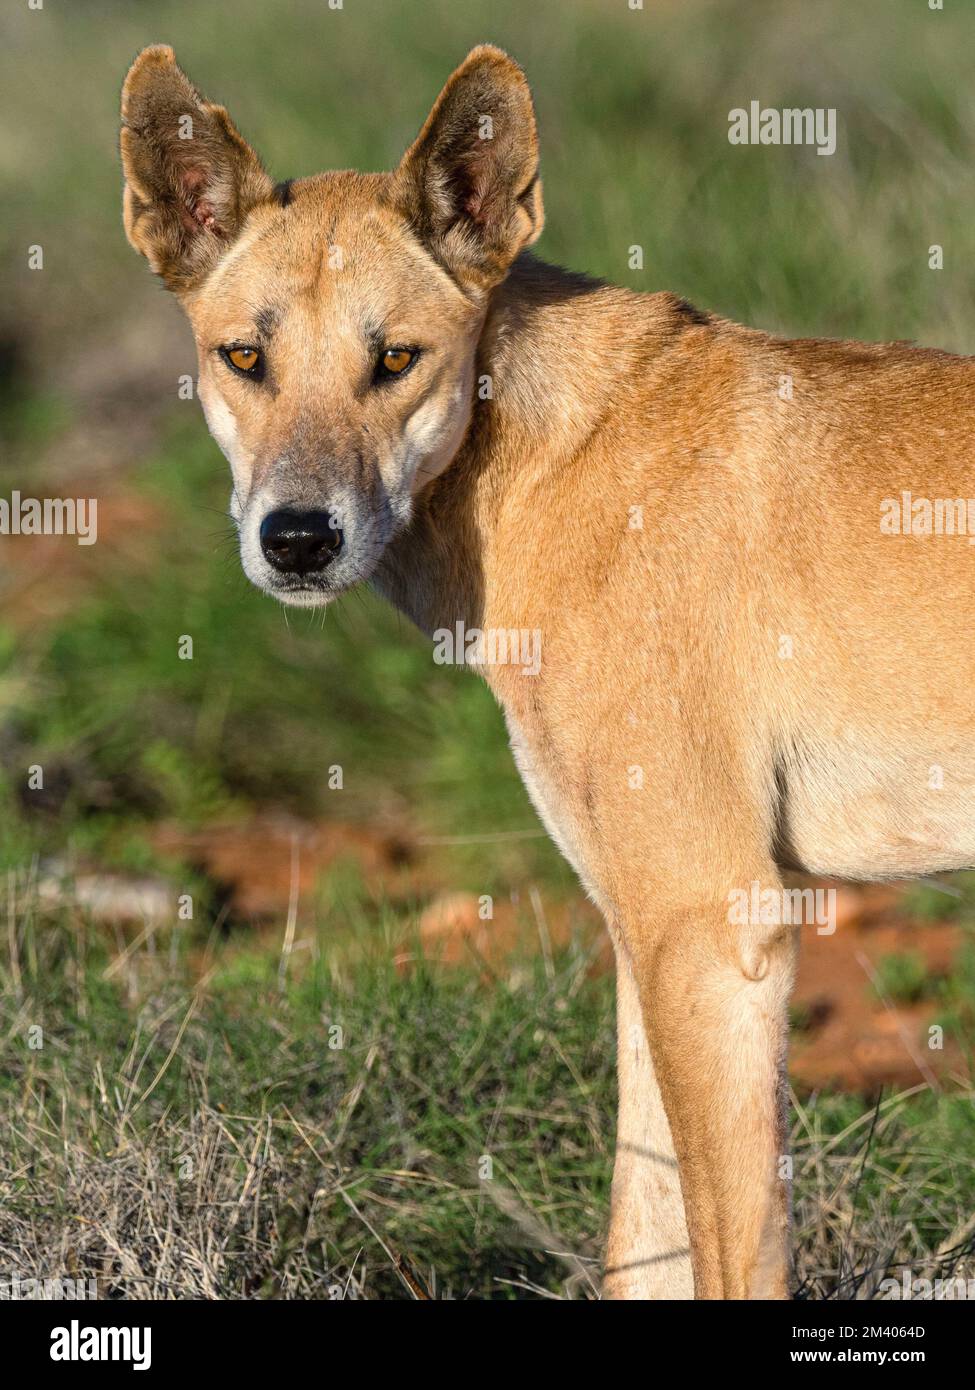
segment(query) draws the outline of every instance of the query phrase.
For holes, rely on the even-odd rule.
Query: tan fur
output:
[[[611,1296],[697,1297],[786,1297],[788,1280],[784,1105],[785,1022],[798,934],[793,926],[730,923],[729,891],[778,885],[783,864],[857,878],[929,873],[975,862],[975,644],[971,639],[975,555],[963,537],[883,535],[879,504],[907,488],[923,498],[966,497],[972,490],[975,368],[970,360],[894,345],[778,340],[697,311],[672,296],[630,294],[539,263],[523,252],[542,228],[534,121],[524,75],[503,53],[478,48],[451,79],[401,168],[391,175],[331,174],[297,182],[285,207],[224,113],[200,100],[165,49],[146,50],[131,70],[123,97],[127,227],[132,241],[181,296],[197,337],[207,418],[232,462],[245,565],[248,519],[264,497],[323,506],[340,494],[354,519],[350,578],[368,578],[426,632],[453,627],[538,630],[542,669],[527,677],[516,663],[483,668],[506,713],[519,766],[545,823],[606,915],[618,954],[620,1118],[606,1284]],[[426,351],[409,377],[388,393],[370,390],[363,322],[381,322],[386,339],[421,343]],[[213,353],[218,344],[253,335],[260,310],[274,311],[266,388],[232,379]],[[183,105],[204,118],[193,153],[173,145],[171,128]],[[494,125],[489,143],[474,130],[486,113]],[[329,267],[330,246],[343,247],[343,269]]]

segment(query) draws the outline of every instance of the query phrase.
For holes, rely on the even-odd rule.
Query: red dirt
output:
[[[417,931],[422,952],[447,966],[477,962],[488,980],[513,956],[528,949],[546,952],[566,944],[575,933],[593,950],[593,973],[612,969],[612,952],[596,911],[585,899],[547,900],[531,886],[487,905],[474,893],[443,890],[444,868],[407,836],[332,823],[314,826],[285,819],[263,819],[244,826],[214,827],[192,834],[165,827],[156,835],[156,847],[193,863],[226,889],[234,916],[281,926],[295,882],[299,923],[312,919],[318,884],[342,861],[354,863],[369,895],[407,909],[423,903]],[[806,1025],[793,1031],[789,1073],[802,1090],[828,1086],[868,1093],[882,1084],[904,1087],[947,1078],[964,1070],[958,1049],[948,1042],[941,1051],[927,1047],[927,1028],[938,1012],[935,1003],[901,1004],[879,998],[870,975],[884,956],[912,951],[922,954],[929,975],[948,975],[964,938],[962,928],[946,923],[916,923],[900,914],[901,889],[885,886],[837,888],[836,933],[820,936],[814,927],[803,927],[799,975],[793,1004]],[[407,969],[413,956],[405,950],[398,964]],[[802,879],[802,885],[830,886]]]
[[[796,1083],[809,1088],[829,1085],[858,1092],[874,1090],[883,1083],[905,1088],[964,1070],[958,1048],[946,1040],[943,1051],[929,1048],[927,1030],[939,1011],[935,1003],[905,1004],[879,998],[870,975],[884,956],[912,952],[923,955],[928,975],[948,975],[965,937],[961,927],[947,923],[918,923],[903,916],[899,908],[903,890],[886,885],[841,890],[846,907],[833,936],[817,936],[814,929],[803,928],[800,967],[794,1001],[811,1018],[811,1028],[793,1035],[789,1072]]]
[[[129,567],[145,564],[147,536],[159,530],[163,522],[156,508],[146,499],[127,489],[114,493],[98,493],[104,483],[86,484],[72,481],[70,497],[97,497],[97,542],[82,546],[74,536],[0,536],[0,567],[5,620],[20,631],[33,630],[57,620],[74,610],[92,574],[100,572],[107,553]]]
[[[197,867],[226,892],[233,916],[255,923],[273,919],[279,922],[294,892],[299,922],[310,916],[322,877],[342,863],[353,864],[371,891],[392,901],[415,898],[425,890],[417,869],[417,852],[411,840],[395,833],[383,834],[372,829],[325,821],[315,825],[285,817],[264,817],[242,825],[216,825],[191,833],[174,826],[160,826],[153,835],[154,846],[164,854],[173,855]]]

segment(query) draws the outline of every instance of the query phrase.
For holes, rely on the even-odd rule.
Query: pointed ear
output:
[[[143,49],[131,67],[122,90],[120,147],[125,178],[124,225],[129,240],[173,291],[185,291],[201,281],[238,234],[251,207],[270,198],[274,186],[256,156],[237,131],[224,109],[203,99],[176,64],[172,48],[160,45]]]
[[[498,48],[483,46],[474,49],[448,80],[417,140],[408,150],[393,178],[400,205],[436,259],[469,291],[476,293],[498,284],[521,249],[535,241],[542,231],[543,219],[536,126],[529,85],[520,67]]]

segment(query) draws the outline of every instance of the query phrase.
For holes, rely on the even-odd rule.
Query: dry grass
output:
[[[192,1298],[596,1297],[608,1201],[614,1104],[611,982],[589,978],[586,955],[570,950],[547,971],[542,962],[521,962],[489,988],[472,972],[419,967],[404,975],[389,966],[385,945],[339,965],[307,951],[281,986],[278,951],[209,941],[202,978],[188,970],[194,941],[149,933],[110,944],[75,913],[43,918],[20,905],[11,916],[2,960],[3,1104],[0,1113],[0,1269],[29,1277],[97,1279],[99,1297]],[[971,1276],[975,1248],[972,1095],[919,1091],[884,1097],[866,1111],[858,1097],[807,1097],[794,1103],[797,1275],[802,1298],[875,1298],[881,1279],[908,1267],[918,1276]]]

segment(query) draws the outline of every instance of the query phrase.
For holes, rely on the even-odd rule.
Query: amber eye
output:
[[[236,343],[231,345],[221,346],[217,349],[219,355],[228,367],[239,375],[246,377],[253,382],[262,382],[265,375],[265,361],[260,349],[244,343]]]
[[[415,350],[404,348],[389,348],[383,352],[379,364],[381,376],[390,375],[401,375],[412,365],[419,353]]]
[[[229,363],[239,371],[253,371],[260,360],[260,354],[255,347],[228,347],[227,354]]]

